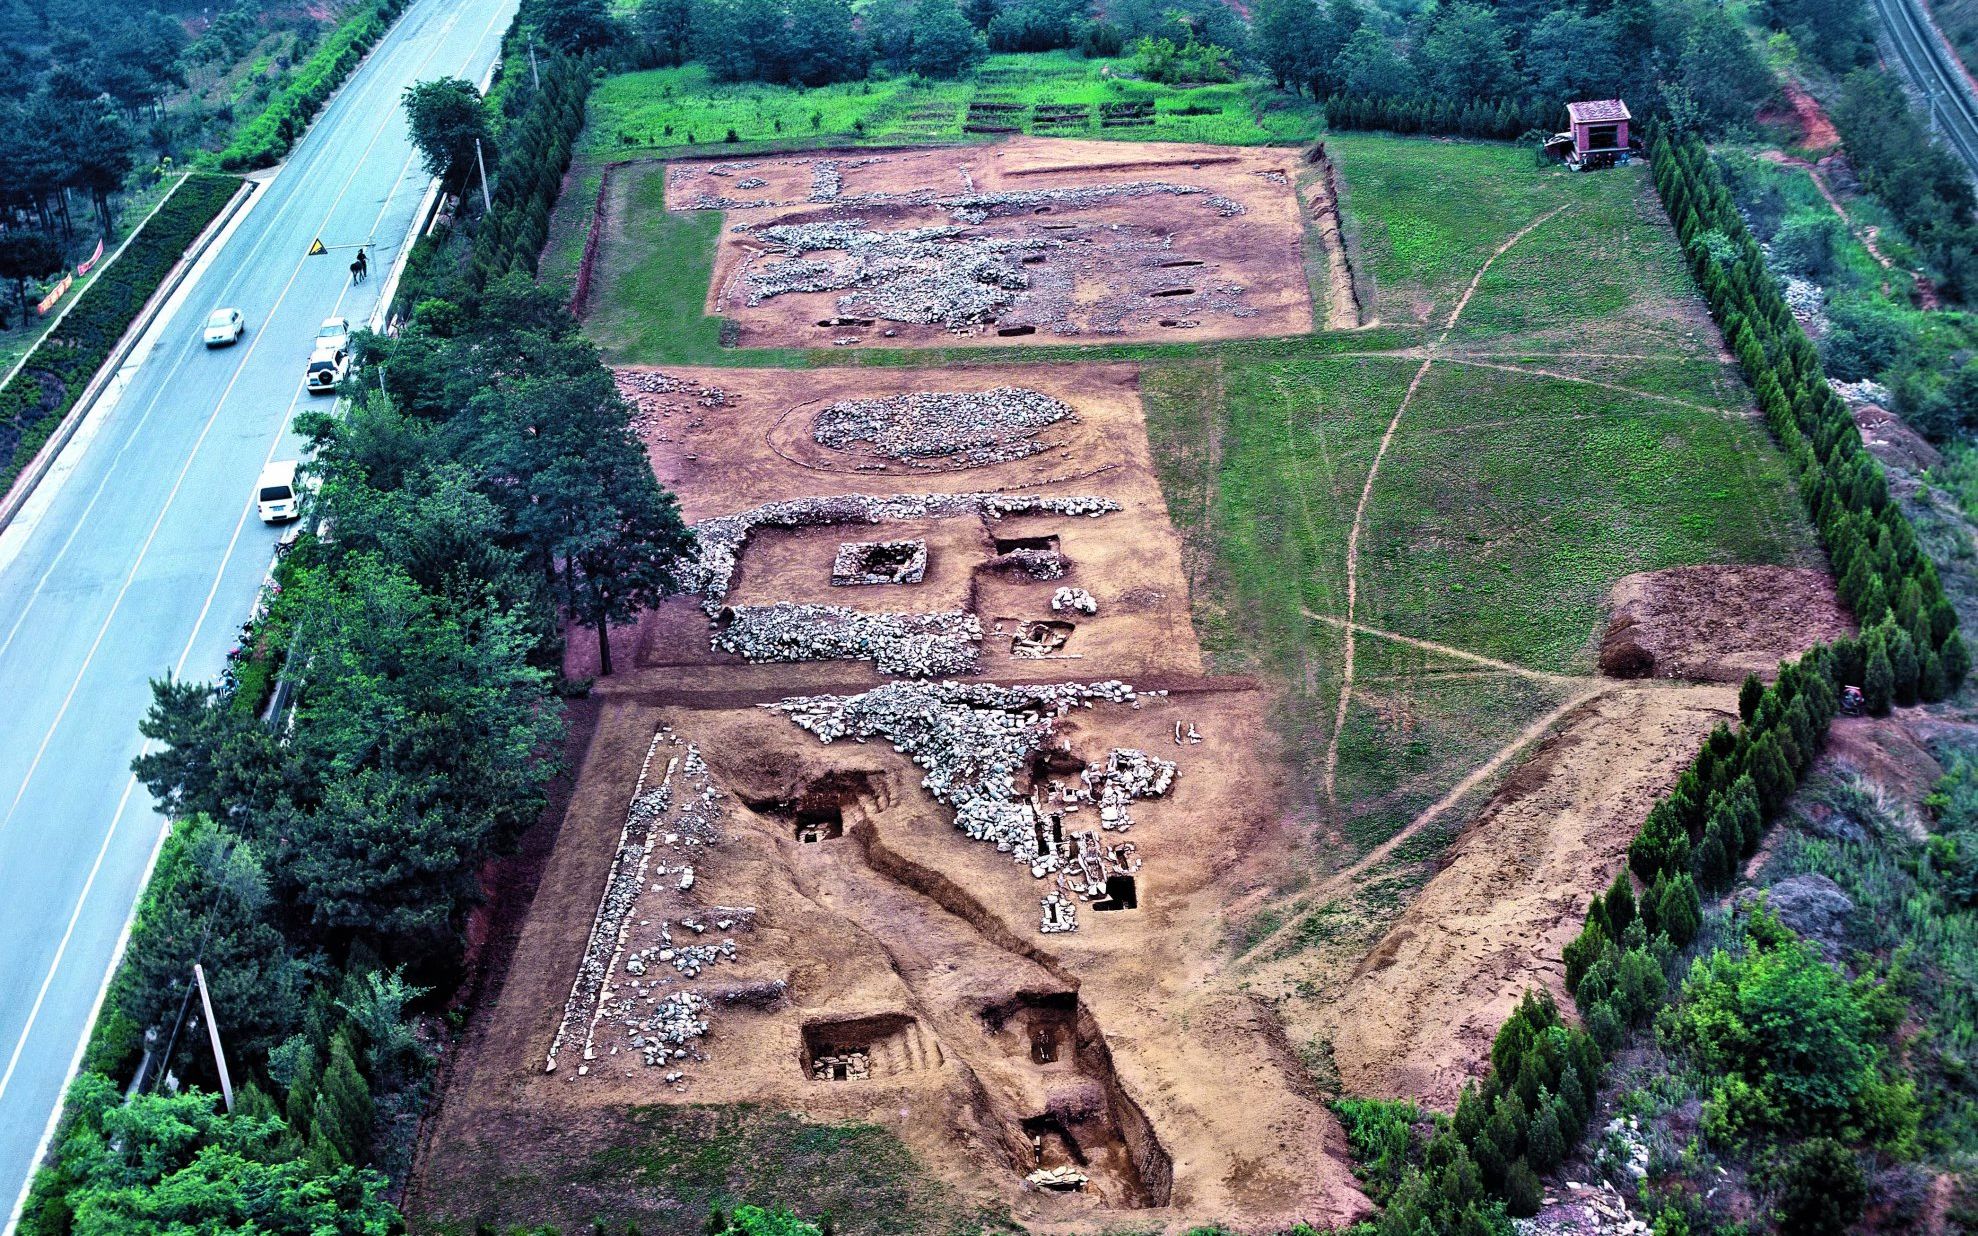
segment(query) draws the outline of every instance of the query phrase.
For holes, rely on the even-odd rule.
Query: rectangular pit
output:
[[[831,577],[834,587],[910,584],[922,582],[926,573],[928,556],[926,542],[918,539],[874,542],[849,542],[840,545],[835,556]]]

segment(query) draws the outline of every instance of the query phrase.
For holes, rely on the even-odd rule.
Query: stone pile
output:
[[[650,1013],[640,1017],[635,1014],[627,1023],[632,1029],[628,1044],[642,1056],[646,1065],[653,1066],[700,1058],[698,1043],[708,1032],[709,1023],[705,1015],[708,1005],[704,998],[689,991],[676,991],[653,1003]]]
[[[1050,605],[1054,612],[1071,611],[1086,615],[1096,615],[1098,608],[1096,600],[1086,589],[1067,587],[1060,587],[1054,592]]]
[[[968,194],[940,200],[939,204],[949,210],[953,217],[966,223],[979,224],[992,217],[1034,213],[1041,207],[1064,207],[1075,209],[1107,204],[1117,200],[1166,195],[1181,197],[1202,195],[1205,204],[1221,217],[1234,217],[1246,213],[1242,204],[1221,195],[1207,194],[1199,187],[1156,181],[1140,181],[1100,185]]]
[[[1058,1192],[1082,1191],[1089,1182],[1090,1176],[1070,1166],[1042,1168],[1030,1173],[1026,1178],[1026,1183],[1037,1188]]]
[[[560,1051],[581,1033],[583,1062],[574,1075],[586,1077],[599,1059],[618,1055],[623,1046],[649,1066],[670,1066],[699,1057],[698,1042],[708,1031],[707,998],[678,986],[740,955],[732,934],[702,940],[710,931],[743,932],[754,929],[754,907],[695,906],[687,895],[695,884],[694,864],[707,849],[723,842],[723,798],[698,750],[661,727],[649,746],[576,979],[546,1061],[546,1071],[556,1071]],[[647,781],[662,753],[667,761],[657,786],[647,789]],[[685,1076],[676,1069],[666,1074],[668,1083],[679,1083]],[[676,942],[675,925],[693,935]],[[604,1047],[608,1028],[620,1039]]]
[[[984,564],[984,569],[997,573],[1020,575],[1035,580],[1048,582],[1063,578],[1068,573],[1070,562],[1059,550],[1024,547],[1012,550],[992,558]]]
[[[1129,806],[1136,799],[1164,797],[1169,791],[1178,767],[1174,762],[1150,756],[1139,749],[1115,748],[1104,762],[1090,765],[1080,774],[1087,791],[1087,800],[1099,804],[1102,829],[1123,831],[1131,827],[1132,822]]]
[[[791,256],[749,271],[746,277],[750,307],[784,293],[847,291],[838,301],[839,314],[963,330],[982,323],[1009,306],[1033,284],[1022,258],[1060,247],[1059,241],[1043,238],[974,238],[958,227],[931,227],[884,231],[868,230],[860,219],[801,224],[743,227]],[[844,256],[830,261],[804,255],[836,251]]]
[[[986,519],[1033,513],[1096,517],[1123,509],[1112,499],[1086,495],[1058,497],[977,492],[954,494],[909,494],[886,497],[856,494],[775,501],[750,510],[706,520],[691,526],[697,543],[693,555],[678,568],[683,589],[702,595],[704,611],[712,618],[720,611],[748,537],[760,528],[795,528],[848,525],[872,525],[918,519],[975,516]]]
[[[736,188],[744,190],[764,188],[767,184],[766,180],[759,177],[748,177],[736,182]]]
[[[916,392],[873,399],[841,401],[824,407],[813,423],[813,440],[827,448],[926,467],[938,466],[933,460],[950,466],[971,467],[1020,460],[1048,448],[1034,436],[1049,425],[1078,421],[1072,408],[1060,400],[1031,389],[1006,386],[975,392]]]
[[[1107,845],[1096,828],[1067,835],[1064,818],[1083,804],[1103,804],[1108,786],[1119,801],[1166,792],[1173,780],[1173,765],[1124,748],[1087,773],[1082,785],[1051,784],[1048,795],[1019,791],[1018,783],[1033,755],[1051,743],[1057,717],[1099,701],[1137,707],[1144,694],[1119,681],[1003,686],[981,683],[894,682],[855,696],[823,695],[788,699],[762,707],[782,714],[823,741],[885,739],[924,770],[922,785],[938,801],[955,809],[955,824],[966,836],[991,843],[1041,879],[1057,873],[1056,891],[1042,901],[1042,931],[1076,930],[1075,897],[1090,901],[1107,895],[1106,877],[1138,871],[1133,844]],[[1111,827],[1128,827],[1130,819],[1116,819]]]
[[[836,606],[784,602],[766,606],[736,607],[722,611],[734,617],[714,632],[713,648],[737,654],[753,662],[793,662],[823,660],[871,660],[881,672],[913,677],[975,673],[983,630],[975,614],[960,612],[906,613],[872,613]]]

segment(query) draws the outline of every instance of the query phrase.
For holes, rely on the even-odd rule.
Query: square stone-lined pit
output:
[[[833,586],[855,586],[920,583],[925,577],[928,557],[926,542],[921,540],[897,540],[890,541],[842,543],[835,556],[831,579]]]

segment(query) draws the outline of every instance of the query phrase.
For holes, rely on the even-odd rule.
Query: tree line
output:
[[[1769,75],[1734,16],[1720,6],[1696,0],[1616,0],[1610,3],[1510,0],[1492,5],[1464,2],[1422,7],[1406,19],[1352,0],[1267,0],[1255,9],[1254,56],[1281,87],[1327,101],[1328,122],[1334,127],[1449,132],[1496,137],[1515,136],[1513,126],[1556,128],[1568,99],[1627,97],[1641,110],[1663,110],[1685,126],[1715,129],[1743,120],[1772,87]]]

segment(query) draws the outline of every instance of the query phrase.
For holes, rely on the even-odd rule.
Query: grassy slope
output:
[[[1367,507],[1356,616],[1364,623],[1554,673],[1586,674],[1609,587],[1628,572],[1699,562],[1808,562],[1818,560],[1784,470],[1691,298],[1673,240],[1637,170],[1577,178],[1534,167],[1528,152],[1510,147],[1336,135],[1327,140],[1346,173],[1348,230],[1358,236],[1382,322],[1431,342],[1484,261],[1518,229],[1564,205],[1491,266],[1449,338],[1447,355],[1477,363],[1433,365],[1399,425]],[[1222,602],[1202,625],[1227,661],[1244,653],[1284,683],[1287,749],[1303,754],[1314,819],[1324,819],[1316,789],[1340,688],[1338,630],[1298,613],[1344,614],[1346,541],[1378,440],[1420,364],[1420,354],[1284,360],[1238,353],[1151,371],[1145,385],[1173,512],[1193,546],[1191,561]],[[1345,859],[1386,838],[1560,697],[1557,689],[1459,673],[1452,659],[1363,638],[1357,643],[1361,682],[1339,743],[1339,814],[1328,822]]]

